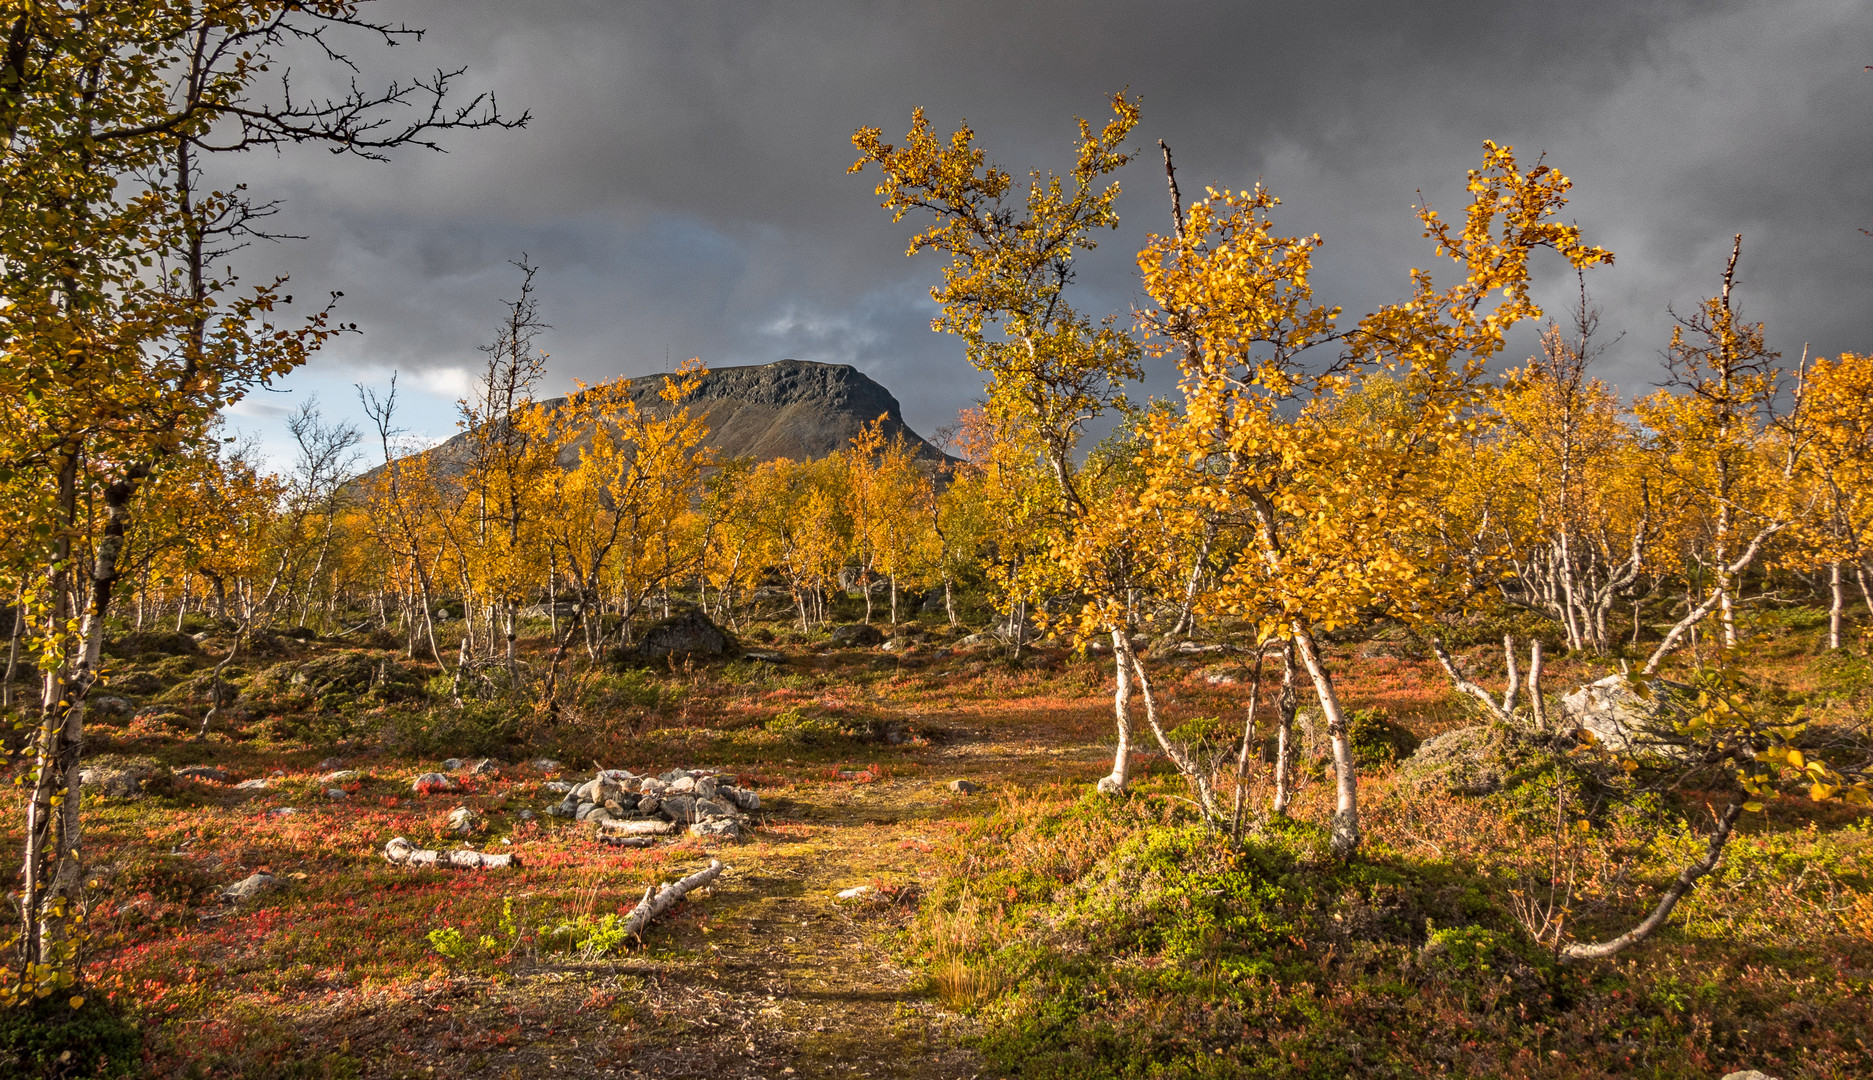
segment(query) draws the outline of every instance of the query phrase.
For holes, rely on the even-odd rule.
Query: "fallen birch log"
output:
[[[598,831],[601,836],[612,837],[639,836],[657,836],[674,834],[677,830],[676,823],[664,820],[636,819],[632,820],[609,820],[600,823]]]
[[[709,884],[721,873],[723,866],[719,860],[711,860],[709,867],[681,879],[673,884],[648,887],[643,898],[628,914],[623,927],[624,933],[630,936],[640,935],[644,927],[679,901],[691,891]]]
[[[468,869],[492,869],[519,868],[520,860],[514,853],[489,854],[463,848],[445,852],[431,849],[419,849],[403,837],[395,837],[385,845],[384,855],[388,862],[399,866]]]
[[[614,847],[635,848],[648,848],[655,844],[656,838],[652,836],[609,836],[601,835],[598,839],[603,843]]]

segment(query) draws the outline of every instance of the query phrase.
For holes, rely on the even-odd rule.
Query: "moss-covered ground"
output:
[[[91,997],[131,1016],[145,1037],[133,1074],[157,1077],[1059,1077],[1350,1076],[1711,1077],[1749,1066],[1786,1079],[1873,1076],[1873,834],[1860,814],[1785,800],[1750,818],[1722,868],[1654,940],[1612,962],[1562,968],[1530,935],[1523,916],[1566,859],[1578,899],[1569,919],[1582,937],[1628,926],[1696,842],[1700,792],[1593,818],[1579,835],[1553,830],[1555,784],[1531,783],[1481,799],[1410,790],[1382,763],[1365,780],[1368,847],[1351,866],[1326,858],[1321,833],[1332,785],[1307,770],[1291,822],[1266,820],[1267,767],[1250,770],[1243,841],[1202,830],[1167,763],[1146,753],[1134,794],[1116,802],[1086,795],[1110,764],[1109,669],[1046,647],[1013,661],[992,647],[949,649],[935,627],[911,649],[831,649],[816,641],[780,642],[788,661],[629,668],[584,682],[555,722],[495,698],[455,708],[433,700],[435,671],[382,642],[275,639],[223,673],[239,696],[197,740],[218,643],[120,650],[110,687],[129,707],[95,718],[89,750],[101,763],[212,764],[229,773],[225,784],[157,774],[144,798],[87,797]],[[764,799],[750,841],[716,846],[688,837],[638,851],[604,846],[580,825],[542,813],[556,798],[542,784],[602,767],[653,771],[699,765],[733,772]],[[1350,641],[1334,648],[1351,707],[1383,711],[1422,738],[1469,721],[1431,664],[1403,649]],[[1767,628],[1751,662],[1823,717],[1856,717],[1865,705],[1864,661],[1819,657],[1811,620]],[[1211,654],[1166,661],[1162,687],[1171,721],[1240,717],[1246,673]],[[443,819],[464,804],[484,820],[470,844],[521,856],[519,870],[464,873],[394,869],[379,854],[390,836],[452,847]],[[591,928],[714,857],[726,873],[632,943],[592,938]],[[410,781],[450,756],[503,762],[456,794],[416,795]],[[223,902],[218,891],[260,869],[285,887],[244,904]],[[1552,662],[1551,690],[1605,673],[1595,661]],[[430,937],[454,929],[466,944],[442,954]],[[356,769],[333,800],[321,775]]]

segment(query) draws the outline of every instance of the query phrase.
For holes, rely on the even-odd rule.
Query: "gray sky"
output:
[[[1083,264],[1078,306],[1125,312],[1139,302],[1134,254],[1169,219],[1155,140],[1170,142],[1185,191],[1268,183],[1284,203],[1276,223],[1289,232],[1322,234],[1315,294],[1356,315],[1406,294],[1408,269],[1432,260],[1411,211],[1420,196],[1451,217],[1485,138],[1514,145],[1525,162],[1541,154],[1577,182],[1569,212],[1618,262],[1588,277],[1611,333],[1625,332],[1600,372],[1629,393],[1650,388],[1670,328],[1668,305],[1685,312],[1713,291],[1733,234],[1745,233],[1740,303],[1784,353],[1872,350],[1873,198],[1873,2],[1347,2],[721,3],[681,0],[378,0],[375,14],[429,29],[423,42],[375,57],[366,74],[409,74],[466,63],[465,86],[495,90],[505,111],[534,113],[526,130],[453,136],[444,155],[413,151],[384,166],[296,151],[233,162],[257,194],[285,199],[280,229],[310,236],[241,254],[248,278],[287,271],[302,298],[342,289],[342,316],[364,330],[329,347],[305,369],[236,408],[233,423],[285,466],[284,411],[316,393],[328,415],[362,421],[351,386],[402,374],[405,425],[419,436],[442,437],[518,275],[507,262],[525,252],[537,263],[553,395],[572,382],[655,372],[695,355],[714,367],[795,358],[855,364],[895,392],[912,427],[929,434],[981,391],[956,342],[928,332],[935,257],[903,258],[912,220],[893,226],[872,193],[876,175],[846,176],[853,128],[874,124],[898,140],[919,104],[945,132],[966,118],[996,162],[1016,173],[1066,164],[1076,115],[1102,117],[1109,93],[1127,86],[1144,104],[1136,143],[1153,151],[1121,173],[1123,222]],[[1541,296],[1562,316],[1574,283],[1557,259],[1545,261]]]

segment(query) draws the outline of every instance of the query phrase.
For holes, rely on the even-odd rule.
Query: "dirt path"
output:
[[[556,964],[520,972],[506,985],[470,980],[420,1010],[400,1009],[378,1021],[403,1025],[402,1046],[422,1048],[398,1064],[376,1054],[372,1075],[423,1077],[593,1077],[967,1080],[983,1070],[967,1043],[973,1022],[948,1011],[925,990],[918,973],[897,963],[895,938],[938,873],[938,848],[954,835],[955,822],[985,811],[1007,785],[1098,774],[1103,751],[997,731],[993,740],[967,731],[945,746],[892,762],[892,777],[868,783],[799,783],[772,801],[756,842],[717,851],[728,868],[712,890],[654,927],[644,951],[612,964]],[[946,788],[958,776],[984,784],[984,793],[964,797]],[[870,899],[839,900],[839,891],[871,885]]]

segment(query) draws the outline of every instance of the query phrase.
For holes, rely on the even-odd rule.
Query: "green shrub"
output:
[[[1348,718],[1350,744],[1355,761],[1361,770],[1374,770],[1394,764],[1410,756],[1421,743],[1417,736],[1382,709],[1365,709],[1353,712]]]
[[[140,1060],[142,1037],[135,1024],[101,1001],[55,995],[26,1005],[0,1011],[0,1075],[22,1078],[47,1078],[110,1077],[130,1075]],[[83,1002],[74,1009],[72,1000]]]
[[[839,718],[810,714],[799,706],[791,706],[765,723],[766,730],[786,741],[801,745],[824,745],[858,737],[859,733]]]

